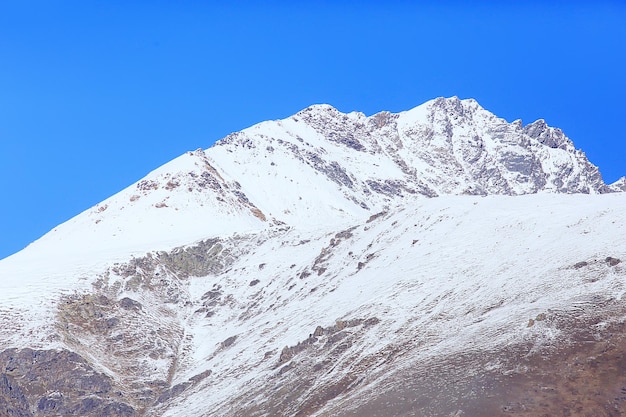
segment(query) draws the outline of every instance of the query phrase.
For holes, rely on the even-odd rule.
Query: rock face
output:
[[[136,415],[135,410],[124,402],[124,394],[114,389],[114,381],[109,377],[95,371],[85,360],[75,353],[66,350],[58,351],[52,350],[8,349],[0,353],[0,405],[6,416],[40,416],[38,415],[132,417]]]
[[[407,112],[397,114],[381,113],[368,117],[358,113],[344,114],[329,106],[313,106],[288,119],[278,122],[267,122],[273,129],[251,129],[231,135],[216,144],[231,149],[236,147],[239,156],[259,154],[261,149],[271,149],[267,156],[284,152],[333,182],[350,198],[357,202],[380,198],[384,200],[414,194],[433,196],[445,194],[496,194],[515,195],[545,191],[565,193],[598,193],[609,192],[598,171],[560,130],[549,127],[542,119],[523,127],[520,121],[509,123],[484,110],[476,101],[439,98]]]
[[[224,138],[211,148],[187,153],[54,230],[18,254],[0,262],[0,416],[285,416],[503,416],[576,415],[615,416],[625,414],[623,295],[626,291],[626,195],[621,181],[607,186],[597,170],[563,133],[540,120],[525,126],[500,119],[470,100],[440,98],[403,113],[344,114],[327,105],[312,106],[285,120],[265,122]]]

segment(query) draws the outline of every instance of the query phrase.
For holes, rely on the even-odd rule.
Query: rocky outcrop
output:
[[[548,126],[543,119],[523,126],[520,120],[510,123],[483,109],[475,100],[463,100],[453,97],[435,99],[407,112],[393,114],[384,112],[368,117],[360,113],[345,114],[328,105],[312,106],[285,120],[272,122],[231,135],[216,144],[218,148],[228,148],[230,153],[237,151],[242,156],[249,152],[257,156],[276,158],[281,153],[313,169],[341,189],[347,199],[366,209],[383,208],[380,203],[397,202],[413,195],[434,196],[446,194],[494,194],[517,195],[543,191],[561,193],[602,193],[618,191],[620,184],[609,187],[604,183],[598,170],[561,130]],[[307,135],[294,133],[291,126],[294,122],[305,126]],[[379,173],[368,165],[389,167]],[[270,155],[263,152],[264,148],[271,149]]]
[[[93,369],[86,360],[75,353],[67,350],[56,350],[8,349],[0,353],[0,409],[3,416],[27,417],[36,416],[85,416],[133,417],[137,415],[135,409],[127,403],[128,399],[110,377]]]

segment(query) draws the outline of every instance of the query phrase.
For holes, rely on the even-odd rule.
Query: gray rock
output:
[[[118,395],[114,393],[113,382],[110,377],[96,371],[81,357],[75,353],[65,350],[8,349],[0,353],[0,394],[0,410],[8,410],[1,416],[33,416],[30,410],[37,410],[37,415],[64,416],[99,416],[132,417],[136,415],[134,407],[121,401]]]

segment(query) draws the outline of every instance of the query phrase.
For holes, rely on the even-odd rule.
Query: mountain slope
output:
[[[187,153],[149,174],[142,180],[51,231],[23,251],[0,262],[0,405],[15,415],[208,416],[305,415],[477,415],[561,413],[581,407],[603,416],[626,408],[616,397],[626,381],[615,371],[621,352],[626,242],[625,196],[618,183],[607,186],[595,168],[562,132],[540,120],[523,127],[520,121],[509,123],[481,108],[475,101],[440,98],[403,113],[344,114],[327,105],[312,106],[285,120],[264,122],[224,138],[211,148]],[[608,375],[602,391],[589,380],[583,361]],[[578,403],[568,402],[574,389],[583,392]],[[568,374],[554,361],[559,357],[569,366]]]
[[[564,317],[591,320],[599,333],[602,327],[621,319],[625,271],[620,262],[613,266],[606,258],[624,259],[624,217],[615,206],[624,203],[624,195],[602,197],[602,203],[587,196],[545,196],[540,197],[446,198],[427,200],[415,207],[306,242],[297,232],[286,231],[280,238],[280,251],[293,260],[292,266],[273,260],[272,254],[278,250],[274,239],[255,246],[247,256],[216,277],[219,288],[208,295],[199,312],[190,316],[188,333],[194,335],[196,357],[180,369],[180,383],[205,367],[212,371],[211,378],[154,413],[170,408],[164,415],[196,414],[217,415],[344,415],[382,394],[391,395],[407,382],[397,375],[406,372],[425,372],[442,361],[465,355],[473,359],[450,369],[461,374],[468,366],[479,367],[488,362],[488,369],[505,374],[520,373],[518,360],[534,353],[543,354],[555,346],[572,342]],[[518,359],[499,354],[503,348],[524,350]],[[463,398],[456,398],[457,409],[463,409]],[[206,397],[207,390],[213,392],[210,402]]]

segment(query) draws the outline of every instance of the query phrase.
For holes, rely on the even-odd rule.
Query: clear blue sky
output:
[[[359,110],[369,115],[382,110],[403,111],[439,96],[474,97],[485,108],[510,121],[520,118],[526,123],[542,118],[563,130],[600,170],[608,183],[626,174],[626,135],[624,131],[626,87],[626,7],[620,2],[528,2],[523,6],[504,6],[497,2],[441,2],[437,5],[407,1],[226,2],[228,6],[208,1],[88,1],[1,1],[0,7],[0,259],[15,252],[56,226],[143,177],[146,173],[186,151],[208,147],[223,136],[264,120],[284,118],[314,103],[328,103],[343,111]]]

